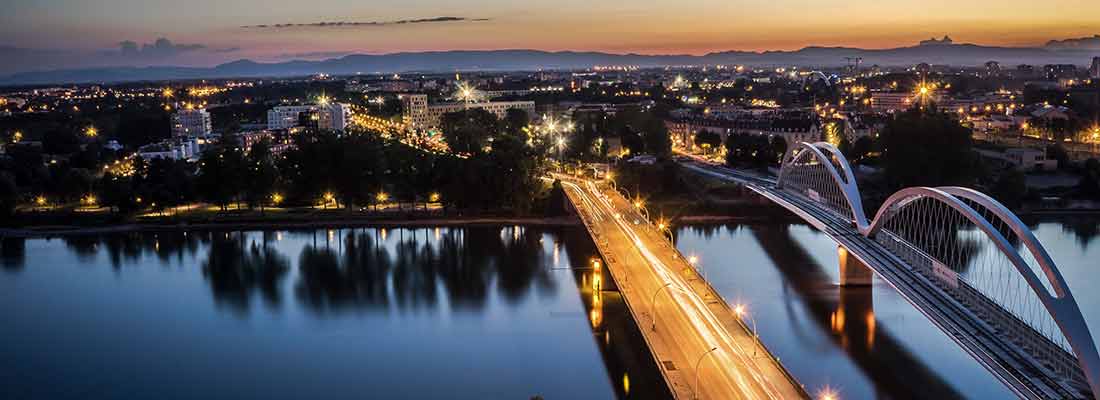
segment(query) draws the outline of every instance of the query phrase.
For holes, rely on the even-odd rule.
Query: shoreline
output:
[[[248,230],[282,230],[367,227],[376,228],[399,228],[495,226],[512,225],[543,227],[583,227],[581,220],[574,215],[558,217],[457,217],[401,218],[387,219],[381,218],[321,219],[306,221],[273,220],[268,221],[178,222],[141,222],[114,224],[99,226],[53,225],[43,225],[13,228],[0,228],[0,237],[29,238],[45,238],[63,236],[96,235],[120,233],[227,230],[231,231]],[[682,223],[692,225],[697,224],[701,225],[743,222],[760,222],[768,218],[706,215],[683,216],[677,220]]]
[[[582,226],[578,218],[571,216],[567,217],[507,217],[398,219],[354,219],[334,220],[322,219],[311,221],[259,221],[243,222],[235,221],[187,223],[158,223],[154,222],[117,224],[96,227],[47,225],[17,228],[0,228],[0,237],[39,238],[44,237],[109,234],[116,233],[220,230],[280,230],[371,227],[383,228],[392,227],[452,227],[513,225],[536,226]]]

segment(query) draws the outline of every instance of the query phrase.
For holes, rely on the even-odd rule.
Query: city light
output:
[[[441,196],[438,192],[434,192],[430,194],[429,195],[429,202],[436,203],[437,203],[441,200]]]
[[[277,193],[273,194],[272,194],[271,198],[272,202],[274,205],[278,205],[283,202],[284,198],[282,194]]]
[[[12,136],[12,142],[15,143],[20,142],[23,138],[23,133],[20,131],[15,131],[13,135]]]
[[[98,130],[93,126],[89,126],[84,130],[84,134],[88,137],[94,137],[98,136]]]
[[[376,200],[379,202],[384,202],[388,200],[389,196],[386,192],[380,192],[376,194]]]
[[[47,198],[44,196],[40,195],[35,198],[35,204],[39,206],[45,206],[47,203]]]

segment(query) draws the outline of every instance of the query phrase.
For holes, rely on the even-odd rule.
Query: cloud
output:
[[[206,49],[206,45],[196,44],[176,44],[165,38],[160,38],[152,43],[146,43],[139,46],[136,42],[128,40],[120,42],[118,55],[125,57],[140,58],[162,58],[173,57],[183,53]]]
[[[440,17],[413,19],[407,19],[391,21],[325,21],[309,23],[292,23],[272,24],[250,25],[242,26],[242,28],[251,29],[277,29],[292,28],[315,27],[319,28],[338,27],[375,27],[401,25],[453,22],[478,22],[491,20],[487,18],[473,18],[449,16],[440,16]]]
[[[285,59],[321,59],[336,58],[352,54],[352,52],[342,51],[318,51],[314,52],[290,53],[279,54],[276,58]]]
[[[1045,46],[1047,48],[1055,50],[1100,50],[1100,34],[1091,37],[1073,38],[1062,40],[1052,40],[1047,42]]]

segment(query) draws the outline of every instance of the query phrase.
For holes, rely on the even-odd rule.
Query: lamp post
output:
[[[674,246],[675,244],[674,237],[672,233],[670,228],[670,224],[662,217],[658,219],[656,227],[657,227],[658,231],[667,236],[670,244]]]
[[[752,324],[752,331],[753,337],[755,344],[753,350],[754,351],[753,356],[756,357],[757,355],[757,349],[759,346],[759,339],[757,331],[756,324],[754,317],[750,314],[748,314]],[[734,310],[739,317],[743,319],[744,315],[747,314],[744,304],[738,304]]]
[[[658,288],[654,293],[651,298],[650,308],[651,323],[651,327],[652,331],[656,332],[655,313],[655,302],[658,294],[660,294],[662,290],[672,285],[672,282],[667,282],[662,286]]]
[[[699,368],[704,358],[711,353],[717,350],[717,347],[713,347],[701,355],[695,364],[695,370],[694,368],[695,376],[695,383],[692,388],[693,399],[698,399],[699,371]]]

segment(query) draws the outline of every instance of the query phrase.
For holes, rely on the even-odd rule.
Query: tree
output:
[[[134,189],[133,180],[128,177],[116,176],[107,172],[101,180],[99,195],[99,199],[102,204],[111,208],[115,211],[122,213],[126,213],[136,210],[138,205],[136,200],[137,196]]]
[[[237,199],[237,195],[241,192],[245,178],[244,171],[245,162],[242,154],[238,149],[230,147],[219,148],[204,153],[200,160],[199,173],[197,181],[198,191],[205,200],[220,206],[223,211],[227,209],[229,203]]]
[[[1095,158],[1089,158],[1084,163],[1082,172],[1082,176],[1077,187],[1077,194],[1082,197],[1092,199],[1100,199],[1100,162]]]
[[[1057,143],[1046,147],[1046,155],[1048,159],[1052,159],[1057,161],[1058,167],[1060,169],[1066,168],[1069,164],[1069,157],[1067,152],[1065,148],[1060,144]]]
[[[252,208],[259,204],[262,213],[266,203],[275,190],[278,179],[278,171],[271,153],[270,145],[267,139],[253,145],[246,159],[245,180],[245,194],[247,205]]]
[[[468,154],[480,153],[487,146],[489,138],[494,137],[499,131],[500,123],[494,114],[480,108],[466,110],[443,114],[440,126],[443,131],[444,139],[452,151]]]
[[[708,149],[716,149],[722,145],[721,135],[707,130],[702,130],[695,135],[694,140],[695,144]]]
[[[1027,194],[1026,178],[1023,173],[1014,169],[1009,169],[1002,171],[991,190],[991,195],[1001,203],[1010,208],[1018,208],[1022,203]]]
[[[80,147],[80,135],[72,130],[61,128],[48,130],[43,136],[42,140],[43,150],[46,154],[70,154],[79,151]]]
[[[71,200],[79,199],[92,192],[95,183],[95,179],[92,173],[88,170],[80,168],[70,168],[64,172],[62,176],[60,190],[61,197]]]
[[[523,129],[529,125],[530,119],[526,111],[519,109],[513,108],[507,110],[505,117],[502,122],[502,132],[513,135],[520,135]]]
[[[6,172],[0,172],[0,215],[8,217],[12,215],[19,201],[20,194],[16,185],[14,176]]]
[[[870,136],[863,136],[856,140],[852,147],[851,154],[847,157],[851,160],[857,161],[861,160],[869,155],[873,148],[873,142]]]
[[[645,148],[648,153],[660,157],[668,157],[671,153],[671,139],[667,127],[663,121],[655,117],[649,116],[642,125],[643,138],[645,142]]]
[[[891,184],[895,187],[922,186],[971,185],[980,169],[975,156],[971,150],[971,130],[963,126],[952,116],[934,109],[922,110],[914,108],[904,112],[888,123],[881,136],[883,157],[886,175]]]

